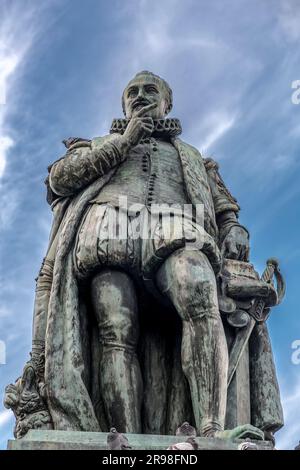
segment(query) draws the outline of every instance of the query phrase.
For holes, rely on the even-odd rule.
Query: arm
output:
[[[49,178],[50,187],[54,193],[60,196],[69,196],[82,189],[120,163],[126,158],[129,147],[126,137],[117,134],[113,134],[105,138],[96,139],[92,141],[80,139],[76,139],[77,141],[69,146],[68,150],[65,156],[52,165]]]
[[[223,252],[223,256],[232,259],[237,259],[247,261],[249,257],[249,233],[247,229],[238,222],[238,215],[240,208],[236,200],[227,189],[219,173],[218,163],[211,159],[205,159],[205,165],[209,183],[213,199],[217,223],[219,231],[219,244]]]
[[[65,144],[69,146],[67,154],[53,165],[50,170],[49,182],[51,190],[58,196],[69,196],[75,193],[105,174],[126,159],[130,149],[139,143],[139,142],[144,135],[151,135],[153,128],[153,121],[151,117],[146,117],[146,114],[158,105],[155,103],[151,103],[141,109],[131,118],[123,135],[117,134],[112,134],[104,138],[100,138],[90,141],[79,139],[69,139]]]

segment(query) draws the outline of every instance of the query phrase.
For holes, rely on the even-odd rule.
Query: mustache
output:
[[[142,105],[142,106],[146,106],[150,104],[150,102],[148,100],[144,99],[139,99],[135,101],[132,104],[132,108],[134,109],[139,106]]]

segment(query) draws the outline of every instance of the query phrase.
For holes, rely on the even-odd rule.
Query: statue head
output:
[[[172,109],[172,91],[167,82],[160,77],[148,71],[142,71],[135,75],[135,77],[129,82],[124,91],[122,97],[122,105],[123,111],[127,119],[130,119],[134,114],[137,111],[141,108],[152,103],[157,103],[157,106],[146,115],[155,119],[160,119],[165,117]]]

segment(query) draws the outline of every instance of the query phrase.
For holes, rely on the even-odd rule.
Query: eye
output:
[[[158,89],[154,86],[152,85],[150,85],[146,87],[145,88],[148,93],[156,93],[156,94],[158,93]]]
[[[132,88],[128,90],[127,95],[128,97],[132,97],[137,95],[137,90],[136,88]]]

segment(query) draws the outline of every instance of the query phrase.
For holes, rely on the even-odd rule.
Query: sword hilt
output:
[[[278,260],[275,258],[269,258],[266,263],[267,266],[266,267],[261,277],[261,280],[267,283],[273,282],[272,281],[274,274],[278,268],[279,264]]]
[[[229,357],[228,380],[228,385],[230,384],[245,348],[256,322],[265,322],[271,309],[265,307],[265,302],[262,298],[254,302],[251,308],[248,312],[250,316],[250,321],[247,326],[243,329],[238,330],[237,334],[230,351]],[[285,282],[280,272],[278,260],[274,258],[269,258],[266,263],[266,267],[261,277],[262,282],[271,283],[274,275],[277,283],[277,306],[282,300],[285,293]]]
[[[277,289],[276,287],[277,295],[277,299],[276,306],[282,301],[285,293],[285,283],[280,271],[279,266],[279,261],[275,258],[269,258],[266,263],[266,267],[261,277],[261,280],[266,283],[273,285],[273,277],[275,277],[277,284]],[[255,301],[251,312],[248,312],[259,322],[266,321],[270,313],[270,309],[265,307],[265,303],[264,299],[260,299]]]
[[[261,278],[264,282],[272,282],[273,276],[275,276],[276,281],[277,285],[276,288],[278,297],[277,304],[277,305],[280,304],[285,294],[285,291],[286,287],[285,282],[280,270],[279,265],[279,261],[275,258],[271,258],[266,261],[267,266]]]

